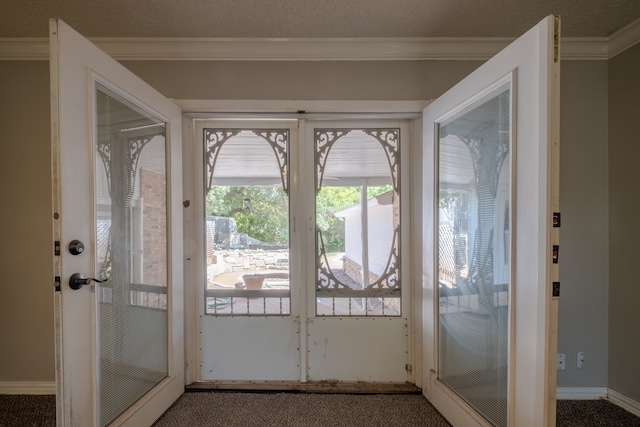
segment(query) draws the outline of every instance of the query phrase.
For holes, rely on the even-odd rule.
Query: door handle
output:
[[[69,285],[71,289],[76,290],[80,289],[84,285],[89,285],[93,282],[100,283],[104,283],[105,281],[92,278],[87,278],[81,273],[75,273],[71,275],[69,281]]]

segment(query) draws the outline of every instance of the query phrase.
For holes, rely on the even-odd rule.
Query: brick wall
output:
[[[143,284],[166,286],[167,266],[167,252],[166,241],[167,237],[166,182],[164,174],[140,168],[140,196],[142,200],[142,221],[142,258]]]
[[[351,279],[355,280],[358,284],[362,284],[362,266],[358,263],[345,256],[343,259],[344,271]],[[374,282],[381,277],[371,272],[369,272],[369,277],[370,283]]]

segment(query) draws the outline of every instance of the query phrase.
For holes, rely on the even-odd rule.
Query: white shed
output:
[[[394,228],[397,223],[397,209],[398,203],[393,191],[390,191],[367,200],[366,211],[366,222],[363,216],[362,204],[357,204],[334,214],[338,217],[344,218],[345,224],[345,272],[357,282],[362,284],[362,267],[365,255],[364,248],[368,248],[366,255],[369,268],[369,283],[373,282],[384,273],[392,249],[394,234]],[[367,224],[367,234],[363,234],[363,224]]]

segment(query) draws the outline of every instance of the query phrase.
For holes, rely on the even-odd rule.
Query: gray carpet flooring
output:
[[[54,395],[0,395],[0,427],[55,427],[55,414],[56,408]]]
[[[185,394],[155,425],[156,427],[243,426],[249,427],[292,426],[326,427],[333,426],[364,426],[371,427],[394,426],[451,426],[421,395],[363,395],[341,394],[275,393],[220,393],[202,392]]]
[[[247,427],[294,426],[450,426],[422,395],[372,395],[285,393],[197,392],[185,394],[153,425],[157,427],[240,426]],[[640,427],[640,418],[605,400],[573,401],[558,401],[557,427]],[[55,396],[0,395],[0,427],[55,427]]]

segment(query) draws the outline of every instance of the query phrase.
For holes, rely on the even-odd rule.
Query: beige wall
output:
[[[52,256],[50,155],[48,62],[14,62],[0,61],[0,207],[0,350],[0,381],[54,381],[53,277]]]
[[[640,157],[640,44],[609,61],[609,135],[610,225],[609,284],[610,288],[609,343],[609,386],[614,390],[640,403],[640,370],[637,365],[640,360],[640,333],[638,327],[640,323],[640,250],[638,245],[640,241],[640,168],[638,164]]]
[[[269,61],[264,62],[162,61],[128,61],[122,63],[169,98],[198,99],[335,100],[424,100],[437,97],[476,68],[482,62],[476,61],[424,61],[374,62],[365,61],[343,62],[338,61],[324,62],[291,62]]]
[[[0,354],[0,381],[53,380],[53,341],[51,287],[50,212],[48,75],[47,62],[0,62],[0,108],[3,126],[0,132],[0,185],[2,201],[2,247],[0,287],[0,339],[4,349]],[[606,89],[606,62],[585,62],[563,63],[562,121],[562,183],[561,188],[563,219],[561,260],[563,285],[560,309],[559,348],[567,353],[567,360],[571,361],[571,352],[586,351],[588,370],[567,369],[558,379],[561,386],[604,386],[607,380],[607,276]],[[327,62],[129,62],[124,64],[168,97],[199,99],[258,99],[415,100],[435,98],[478,66],[479,61]],[[10,241],[21,238],[15,247]]]
[[[558,387],[607,387],[607,325],[608,307],[607,303],[608,283],[608,218],[607,111],[607,63],[603,61],[566,61],[562,64],[561,77],[561,204],[562,222],[560,242],[560,265],[561,295],[559,305],[559,328],[558,353],[566,354],[566,369],[558,372]],[[577,352],[585,352],[585,367],[578,370],[576,360]]]

